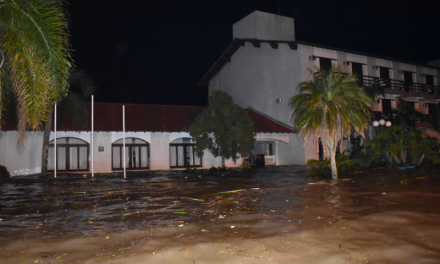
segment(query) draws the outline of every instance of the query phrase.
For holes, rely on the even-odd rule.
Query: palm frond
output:
[[[41,128],[41,123],[47,121],[52,111],[53,104],[66,95],[69,72],[72,65],[68,26],[64,0],[4,0],[0,12],[1,48],[10,58],[9,69],[17,101],[18,125],[19,131],[24,131],[28,125],[33,129]]]

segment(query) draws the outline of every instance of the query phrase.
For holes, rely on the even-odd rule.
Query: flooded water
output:
[[[142,226],[178,224],[211,219],[234,214],[251,214],[278,211],[295,210],[295,203],[305,200],[297,193],[306,185],[309,180],[302,171],[303,167],[275,167],[247,173],[231,171],[208,176],[190,174],[185,171],[147,172],[129,172],[125,181],[121,173],[95,175],[94,179],[88,174],[58,174],[58,178],[43,182],[36,176],[30,177],[15,177],[9,182],[4,184],[0,190],[0,240],[11,240],[26,237],[50,237],[54,235],[90,235],[116,232]],[[273,195],[269,201],[260,202],[260,194],[270,191],[280,191],[283,195]],[[285,196],[290,199],[287,205]]]
[[[323,181],[307,172],[305,166],[281,166],[254,169],[247,172],[231,171],[209,175],[194,175],[184,171],[128,172],[125,181],[120,173],[100,174],[91,179],[90,174],[59,174],[57,178],[44,182],[36,177],[15,177],[0,187],[0,263],[7,263],[233,263],[310,263],[440,263],[440,174],[437,169],[429,167],[406,171],[392,170],[376,170],[347,176],[337,181]]]

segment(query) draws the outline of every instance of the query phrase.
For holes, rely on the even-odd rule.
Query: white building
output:
[[[206,168],[221,166],[221,157],[216,158],[206,150],[202,159],[194,153],[194,144],[188,132],[190,125],[199,112],[203,111],[204,107],[127,104],[125,108],[126,146],[126,170],[159,170],[180,169],[190,167]],[[122,104],[110,103],[95,103],[94,112],[94,127],[93,156],[95,173],[104,173],[123,170],[122,142],[123,132]],[[252,109],[246,109],[253,120],[257,143],[253,154],[265,154],[266,162],[270,165],[279,165],[294,164],[295,162],[304,163],[300,156],[295,155],[294,145],[300,144],[291,127],[276,121]],[[6,167],[12,176],[33,174],[40,173],[41,167],[43,136],[43,131],[26,131],[27,141],[22,152],[17,149],[17,133],[15,124],[6,124],[0,138],[0,164]],[[90,172],[91,126],[90,120],[81,131],[74,131],[72,122],[67,120],[57,125],[57,171],[72,172]],[[48,166],[49,171],[54,170],[54,133],[52,128],[50,139]],[[226,167],[238,167],[242,161],[238,160],[235,164],[232,160],[226,160]]]
[[[224,91],[233,97],[234,102],[245,108],[251,107],[268,116],[283,123],[290,124],[291,110],[288,106],[288,102],[291,97],[297,94],[299,82],[311,80],[312,76],[308,69],[321,68],[329,68],[334,64],[347,67],[358,76],[365,86],[383,85],[387,87],[385,96],[378,96],[372,109],[376,118],[383,118],[385,113],[395,107],[396,98],[401,97],[424,115],[419,121],[417,125],[425,129],[428,135],[440,138],[439,133],[430,130],[428,121],[430,112],[434,110],[433,106],[440,101],[440,91],[437,85],[439,69],[434,62],[431,66],[427,64],[417,64],[390,58],[299,41],[295,39],[294,19],[258,11],[255,11],[233,25],[233,41],[198,84],[210,87],[209,91],[219,90]],[[304,146],[297,137],[296,141],[295,154],[299,159],[294,162],[298,164],[309,159],[318,159],[317,143],[310,142]],[[370,134],[374,131],[370,126]]]

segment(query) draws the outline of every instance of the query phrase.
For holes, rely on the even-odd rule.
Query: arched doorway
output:
[[[260,166],[272,165],[276,165],[275,145],[275,141],[269,140],[260,140],[255,142],[254,147],[251,151],[251,153],[256,159],[260,161]]]
[[[196,167],[202,167],[202,157],[198,156],[194,149],[195,147],[195,143],[193,139],[189,138],[180,138],[175,140],[170,143],[170,167],[173,168]]]
[[[127,170],[148,169],[150,168],[149,143],[141,139],[135,138],[125,138],[125,161]],[[112,170],[119,170],[123,169],[123,139],[121,139],[112,143]]]
[[[89,145],[87,142],[77,138],[67,137],[65,138],[58,138],[56,142],[57,144],[57,171],[89,171]],[[54,140],[49,142],[49,146],[48,171],[54,171]]]

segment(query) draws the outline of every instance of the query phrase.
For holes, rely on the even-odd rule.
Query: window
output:
[[[143,169],[150,169],[149,143],[145,141],[137,138],[125,138],[125,164],[126,169],[130,170]],[[112,170],[120,170],[124,168],[123,164],[123,139],[120,139],[112,144]]]
[[[56,142],[57,144],[57,171],[89,171],[89,144],[81,139],[73,138],[58,138]],[[48,171],[54,171],[54,140],[49,142],[48,165]]]
[[[202,158],[198,156],[195,150],[195,142],[190,138],[182,138],[174,140],[170,144],[170,168],[189,167],[202,167]]]
[[[274,154],[274,143],[270,142],[256,142],[254,145],[254,149],[250,152],[255,155],[261,154],[263,154],[266,156],[273,156]]]
[[[356,63],[352,62],[352,73],[357,77],[359,85],[363,85],[363,64],[359,63]]]

